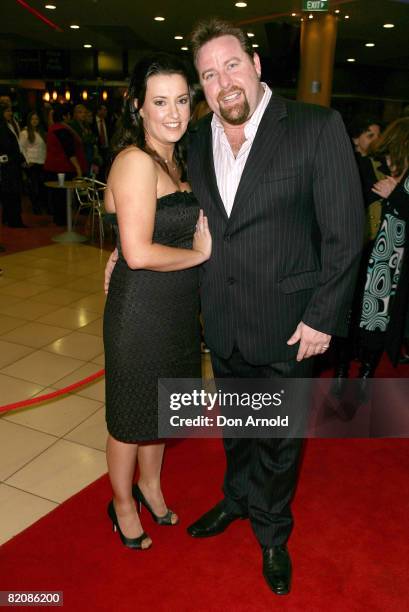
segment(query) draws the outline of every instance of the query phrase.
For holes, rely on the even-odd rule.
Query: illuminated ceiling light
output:
[[[356,59],[354,58],[348,58],[347,61],[348,62],[352,63],[356,61]]]
[[[88,94],[87,90],[83,90],[82,94],[81,95],[83,100],[87,100],[88,98]]]
[[[173,37],[175,38],[173,39],[178,40],[183,40],[183,36],[179,35],[177,35]]]
[[[344,17],[345,19],[349,19],[351,17],[349,15],[345,15]]]
[[[108,98],[108,93],[105,89],[102,93],[102,98],[105,102]]]
[[[46,9],[51,10],[55,10],[57,7],[55,5],[51,4],[46,4],[45,7]]]
[[[76,24],[72,24],[71,26],[70,24],[70,29],[80,29],[80,26]]]
[[[153,20],[160,22],[165,21],[165,18],[161,16],[157,16],[153,18],[155,19]]]
[[[250,32],[247,32],[247,36],[250,38],[254,37],[255,36],[254,33]]]
[[[339,14],[340,13],[340,9],[336,9],[335,12],[335,14]]]
[[[294,12],[290,15],[293,17],[297,17],[297,13],[294,13]]]
[[[375,43],[366,43],[365,46],[368,47],[375,47]]]
[[[85,48],[92,48],[92,44],[88,43],[86,43],[82,46]]]
[[[68,102],[71,98],[71,94],[69,90],[68,89],[65,93],[65,98]]]
[[[247,3],[245,2],[237,2],[236,1],[235,6],[239,8],[243,8],[247,7]]]
[[[259,44],[255,43],[253,44],[252,45],[253,48],[258,48],[259,46]]]
[[[311,14],[310,13],[308,17],[310,18],[308,19],[312,19],[315,17]]]
[[[391,23],[387,23],[383,25],[383,28],[390,29],[395,27],[395,25]]]
[[[46,91],[43,96],[43,100],[49,102],[50,100],[50,93],[47,91]]]
[[[52,98],[54,101],[57,100],[58,96],[58,94],[56,90],[54,90],[52,94]]]
[[[182,46],[181,49],[183,51],[188,51],[188,47],[186,46]]]

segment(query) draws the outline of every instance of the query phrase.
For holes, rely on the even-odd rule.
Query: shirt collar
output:
[[[254,136],[257,130],[262,117],[270,100],[272,95],[272,91],[265,82],[261,82],[264,92],[263,96],[248,122],[245,127],[245,134],[246,138]],[[213,114],[211,125],[212,129],[217,128],[224,132],[224,127],[220,120],[214,112]]]

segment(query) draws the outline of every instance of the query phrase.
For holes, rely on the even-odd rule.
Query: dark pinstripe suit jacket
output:
[[[348,313],[362,246],[364,210],[360,182],[350,142],[339,114],[326,108],[289,101],[273,95],[261,121],[239,184],[230,219],[226,214],[217,186],[212,153],[211,115],[206,116],[192,131],[189,146],[188,169],[189,181],[208,218],[213,240],[212,258],[203,266],[201,293],[206,342],[221,357],[229,357],[235,342],[246,359],[252,364],[264,364],[289,360],[296,355],[297,347],[289,347],[286,342],[301,320],[315,329],[334,335],[347,335]]]

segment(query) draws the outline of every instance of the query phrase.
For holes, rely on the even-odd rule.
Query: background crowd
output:
[[[114,128],[115,117],[109,118],[107,106],[101,104],[94,111],[83,105],[57,104],[53,106],[45,102],[43,107],[29,112],[24,122],[20,125],[17,119],[19,112],[13,105],[10,96],[0,96],[0,197],[2,208],[2,224],[11,227],[26,227],[22,217],[22,197],[25,193],[31,202],[32,212],[37,215],[45,213],[53,215],[53,221],[58,225],[65,225],[65,196],[63,191],[47,189],[43,184],[48,181],[57,180],[57,173],[64,173],[68,179],[78,176],[92,176],[104,181],[106,176],[110,142]]]
[[[367,217],[365,244],[351,319],[351,332],[348,340],[334,339],[336,393],[341,395],[344,380],[348,377],[351,361],[355,358],[361,361],[360,377],[364,380],[373,376],[385,348],[395,364],[399,360],[409,363],[409,319],[407,315],[408,259],[408,232],[407,227],[409,204],[408,162],[409,156],[409,116],[404,116],[386,126],[379,118],[359,115],[353,118],[348,128],[361,178]],[[24,121],[19,121],[21,114],[9,95],[2,95],[0,99],[0,199],[2,214],[2,224],[14,228],[27,227],[22,216],[22,197],[27,196],[33,215],[51,215],[55,225],[63,226],[66,222],[65,191],[57,189],[48,189],[43,183],[57,180],[58,173],[64,173],[67,180],[81,176],[93,177],[105,182],[109,168],[112,141],[118,125],[118,116],[102,103],[92,109],[84,104],[51,104],[45,101],[40,109],[29,111]],[[392,249],[393,267],[387,259],[380,260],[378,250],[391,235],[389,220],[398,224],[402,233],[399,244],[388,244],[388,252]],[[198,93],[196,97],[197,103],[193,111],[192,121],[197,121],[210,110]],[[398,353],[403,340],[403,356]]]

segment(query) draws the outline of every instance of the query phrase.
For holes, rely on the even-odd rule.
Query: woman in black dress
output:
[[[124,545],[137,549],[149,548],[151,541],[142,528],[133,498],[146,507],[158,524],[175,525],[178,518],[166,505],[161,491],[160,474],[164,449],[164,442],[157,439],[157,378],[183,378],[200,377],[200,342],[198,312],[198,266],[211,256],[211,238],[206,220],[184,178],[185,161],[180,141],[186,130],[190,116],[190,93],[184,66],[176,59],[164,54],[157,54],[140,62],[132,74],[121,132],[117,138],[116,155],[108,178],[105,205],[117,232],[118,260],[111,278],[104,316],[104,339],[106,362],[106,418],[108,430],[107,461],[114,496],[108,507],[108,514]],[[139,467],[139,482],[132,486],[136,463]]]

